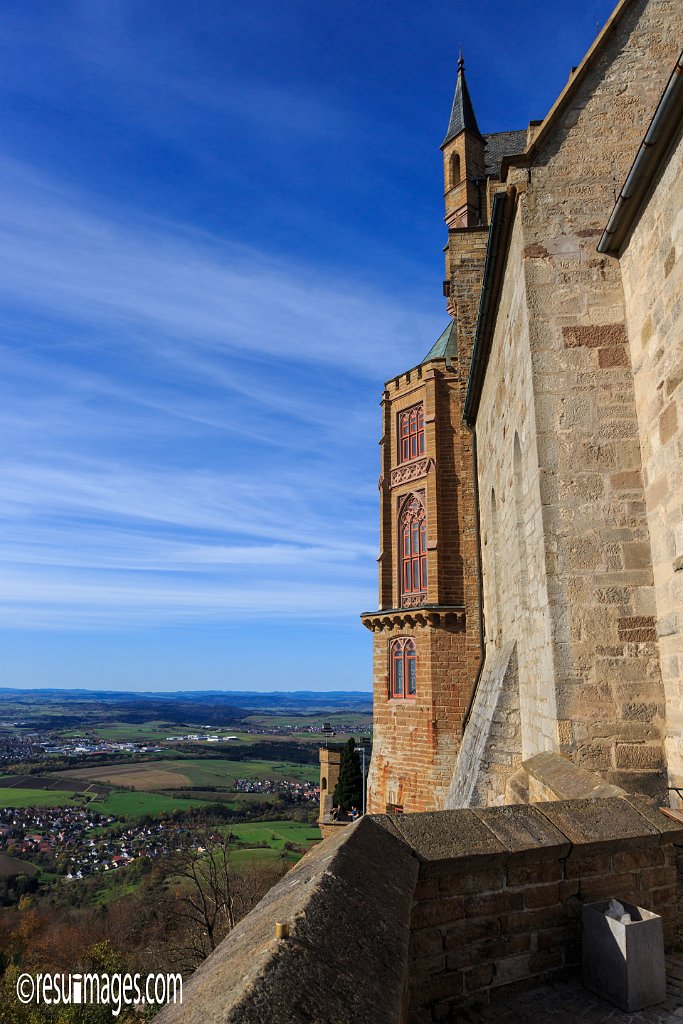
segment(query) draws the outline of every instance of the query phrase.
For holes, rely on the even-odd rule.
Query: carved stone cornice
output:
[[[466,614],[464,605],[457,605],[445,606],[425,604],[417,608],[388,609],[362,613],[361,618],[362,624],[373,632],[397,629],[432,626],[465,629]]]
[[[427,475],[435,465],[433,457],[424,457],[412,462],[401,465],[391,471],[390,484],[392,487],[419,479]]]

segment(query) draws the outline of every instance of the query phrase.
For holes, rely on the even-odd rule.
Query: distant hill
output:
[[[323,715],[337,712],[372,713],[372,693],[360,691],[330,691],[261,692],[208,690],[165,692],[105,691],[78,689],[37,688],[28,690],[0,687],[0,718],[4,715],[21,718],[20,728],[28,730],[78,728],[95,710],[100,721],[108,720],[135,724],[161,718],[169,723],[220,724],[237,723],[255,713],[270,715]]]

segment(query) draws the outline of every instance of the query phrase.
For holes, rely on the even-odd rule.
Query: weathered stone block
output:
[[[465,916],[465,905],[463,897],[442,897],[435,900],[429,900],[418,904],[413,908],[412,919],[412,927],[420,929],[433,927],[448,922],[455,921]]]
[[[602,348],[618,346],[623,346],[628,342],[625,324],[620,323],[600,324],[569,326],[562,328],[563,342],[566,348],[582,346],[593,348]]]
[[[545,885],[538,885],[527,888],[524,893],[524,907],[534,909],[551,906],[560,903],[560,891],[558,883]]]
[[[457,922],[451,927],[443,928],[445,948],[449,951],[467,944],[472,944],[484,940],[497,938],[501,932],[500,921],[494,917],[485,919],[468,919]]]

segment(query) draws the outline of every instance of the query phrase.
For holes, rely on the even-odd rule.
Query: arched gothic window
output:
[[[416,651],[414,639],[408,638],[399,638],[392,641],[390,647],[391,677],[391,697],[396,698],[412,698],[416,696],[416,680],[417,676],[416,667]]]
[[[399,414],[399,461],[404,462],[425,453],[424,418],[423,405],[421,404]]]
[[[401,591],[404,604],[416,604],[415,599],[425,599],[427,590],[427,555],[426,532],[426,516],[423,504],[417,497],[413,496],[404,507],[400,517],[401,573]]]
[[[460,156],[456,153],[451,156],[451,184],[453,188],[458,185],[461,179],[460,160]]]

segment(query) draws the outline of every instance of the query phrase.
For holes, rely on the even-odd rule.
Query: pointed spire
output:
[[[457,81],[454,99],[447,133],[443,145],[463,131],[468,130],[477,134],[481,134],[478,127],[464,74],[465,68],[462,52],[462,47],[460,47],[459,54]]]

